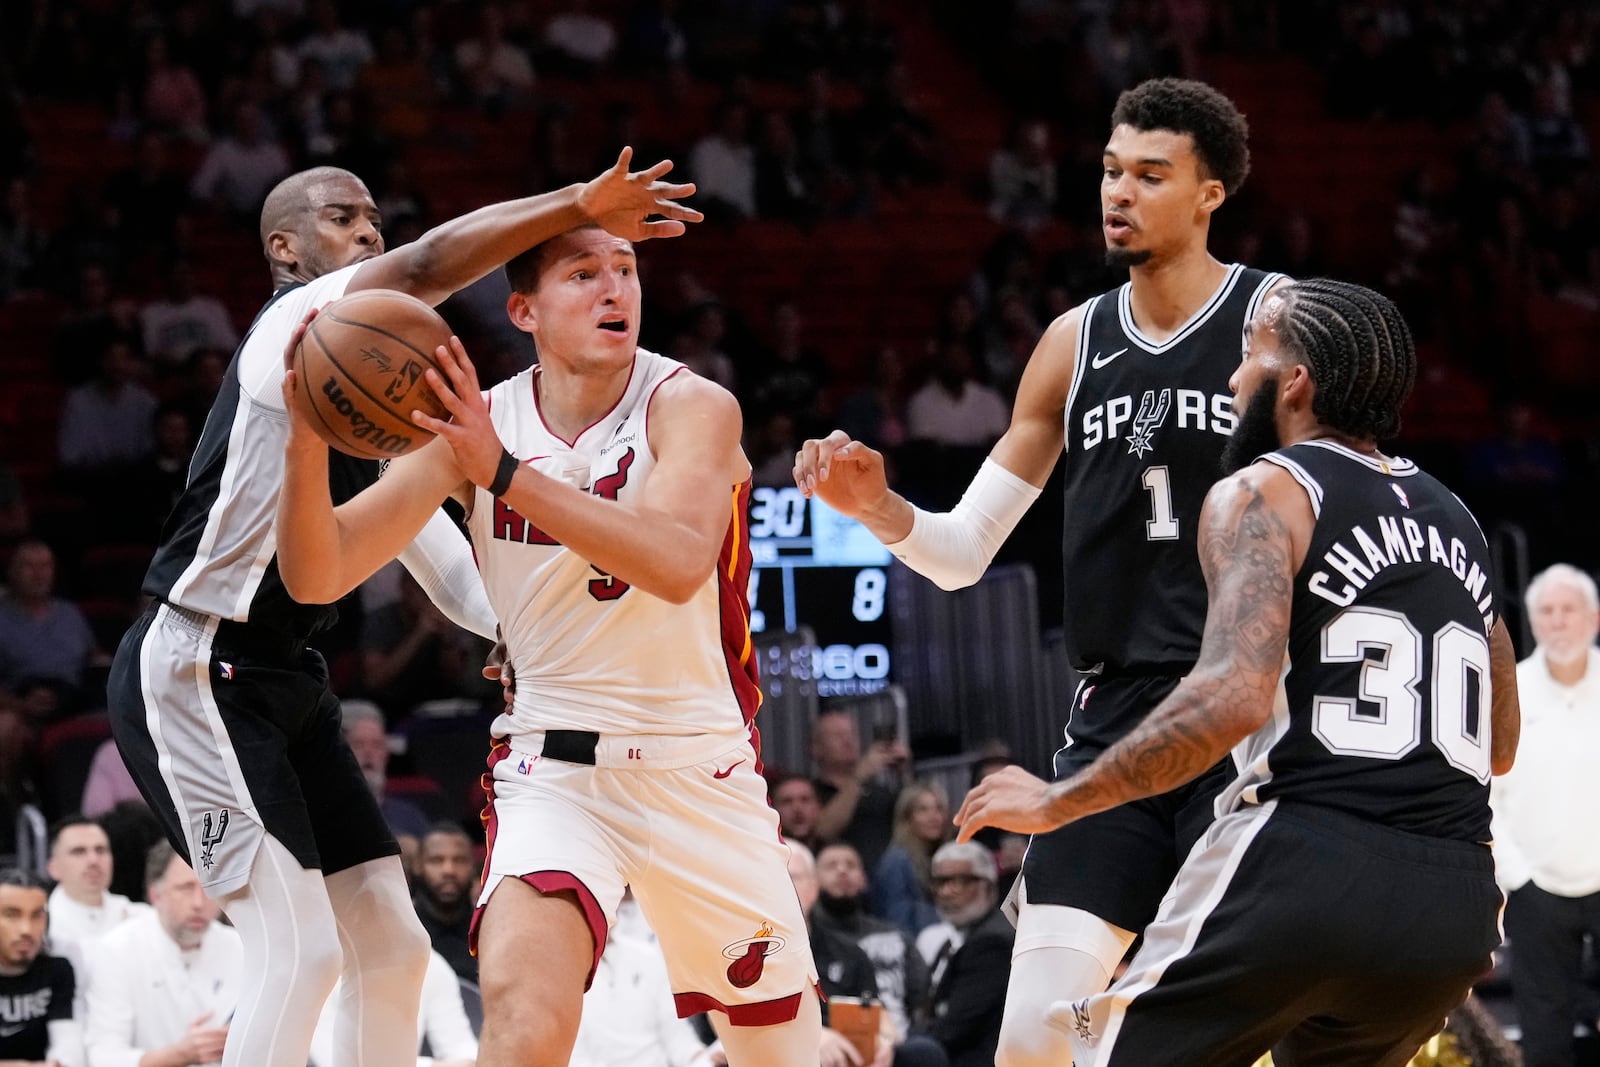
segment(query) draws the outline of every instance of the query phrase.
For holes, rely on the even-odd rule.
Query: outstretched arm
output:
[[[1198,546],[1210,598],[1201,650],[1195,669],[1138,726],[1082,772],[1050,785],[1012,767],[985,778],[967,797],[956,817],[962,841],[987,824],[1021,832],[1042,832],[1135,799],[1166,792],[1199,776],[1270,718],[1287,647],[1295,576],[1313,520],[1304,492],[1280,469],[1256,465],[1213,486],[1202,509]]]
[[[887,486],[883,455],[837,430],[824,439],[806,441],[797,454],[793,474],[797,486],[809,497],[815,495],[840,513],[857,519],[908,566],[948,590],[977,582],[1048,478],[1064,446],[1064,416],[1083,311],[1078,307],[1053,322],[1037,345],[1020,382],[1011,422],[955,509],[942,515],[920,511]]]
[[[434,227],[412,243],[391,250],[359,267],[346,291],[377,288],[399,289],[435,305],[532,247],[579,226],[592,222],[632,242],[683,234],[686,222],[701,221],[701,212],[678,202],[694,193],[695,185],[660,181],[672,168],[672,161],[662,161],[641,172],[629,173],[632,148],[623,148],[613,168],[589,181],[545,194],[487,206]],[[650,222],[652,214],[664,217]]]

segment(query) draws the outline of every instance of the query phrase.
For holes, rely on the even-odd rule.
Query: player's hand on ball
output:
[[[1061,823],[1050,813],[1051,785],[1014,765],[988,775],[968,793],[953,820],[958,827],[957,842],[967,842],[981,827],[992,826],[1020,833],[1039,833],[1054,829]]]
[[[632,147],[623,147],[613,167],[583,185],[578,195],[579,208],[588,217],[612,234],[634,242],[655,238],[682,235],[686,222],[700,222],[704,217],[698,210],[678,202],[697,191],[694,183],[674,184],[659,180],[673,169],[671,160],[663,160],[643,171],[630,173],[628,168],[632,158]],[[664,216],[656,221],[649,221],[651,215]]]
[[[848,517],[857,518],[884,499],[889,494],[883,455],[863,443],[853,440],[841,430],[835,430],[824,439],[807,439],[797,453],[793,473],[796,485],[807,497],[818,496],[833,509]]]
[[[452,334],[448,344],[437,347],[436,357],[443,374],[431,367],[425,371],[425,379],[451,416],[448,422],[419,411],[413,411],[412,418],[416,425],[432,432],[447,442],[452,450],[463,477],[478,485],[487,487],[493,483],[504,448],[493,425],[479,386],[475,370],[459,338]]]

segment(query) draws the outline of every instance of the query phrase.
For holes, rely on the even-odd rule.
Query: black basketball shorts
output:
[[[1084,910],[1130,932],[1139,933],[1152,918],[1185,857],[1214,817],[1214,801],[1227,779],[1226,761],[1191,783],[1166,794],[1125,804],[1031,838],[1022,868],[1028,904],[1058,905]],[[1126,733],[1171,693],[1181,678],[1171,675],[1141,675],[1088,680],[1081,688],[1073,712],[1074,725],[1087,718],[1097,728],[1085,740],[1069,725],[1074,741],[1055,754],[1055,776],[1058,781],[1089,765],[1112,743],[1098,738]]]
[[[245,885],[263,834],[270,834],[290,850],[302,867],[332,873],[400,851],[342,734],[339,702],[328,686],[327,667],[320,654],[302,645],[254,633],[249,628],[159,603],[146,611],[122,639],[109,676],[108,703],[113,735],[130,773],[175,847],[190,862],[211,897],[219,898]]]

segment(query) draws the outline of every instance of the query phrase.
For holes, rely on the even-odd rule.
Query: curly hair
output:
[[[1356,284],[1326,279],[1311,279],[1294,282],[1277,293],[1283,302],[1275,324],[1286,351],[1308,367],[1315,387],[1312,410],[1322,424],[1355,437],[1374,440],[1392,438],[1400,429],[1400,410],[1413,387],[1416,375],[1416,357],[1411,332],[1397,306],[1384,295]]]
[[[1226,194],[1231,196],[1242,186],[1249,172],[1248,125],[1245,118],[1225,95],[1205,83],[1187,79],[1161,78],[1149,80],[1121,93],[1112,113],[1112,129],[1124,124],[1141,131],[1164,130],[1190,135],[1203,173],[1222,182]]]

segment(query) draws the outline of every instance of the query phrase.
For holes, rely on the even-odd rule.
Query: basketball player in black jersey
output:
[[[964,838],[985,824],[1038,832],[1192,781],[1231,749],[1239,773],[1219,798],[1217,819],[1188,856],[1129,970],[1105,993],[1057,1007],[1051,1020],[1072,1034],[1079,1067],[1245,1066],[1271,1048],[1276,1065],[1404,1065],[1491,965],[1502,898],[1493,878],[1488,783],[1511,766],[1519,734],[1514,653],[1493,597],[1488,548],[1475,518],[1451,492],[1409,461],[1382,454],[1376,441],[1393,436],[1416,370],[1408,326],[1390,300],[1357,285],[1316,279],[1290,285],[1268,300],[1249,326],[1245,356],[1231,382],[1242,419],[1227,454],[1233,473],[1207,493],[1198,541],[1210,599],[1199,663],[1170,696],[1088,768],[1050,785],[1011,767],[979,783],[956,816]]]
[[[594,179],[548,194],[491,205],[441,224],[411,243],[386,252],[379,211],[362,180],[346,170],[322,166],[287,177],[267,195],[259,231],[274,290],[232,360],[197,447],[183,494],[168,520],[142,587],[153,603],[122,639],[108,681],[108,707],[118,749],[170,839],[222,906],[243,939],[247,967],[222,1062],[228,1067],[304,1067],[321,1007],[343,969],[335,1038],[338,1063],[364,1067],[409,1061],[416,1053],[417,1008],[429,944],[412,908],[397,845],[340,731],[338,707],[322,657],[307,643],[337,617],[333,606],[295,602],[279,574],[277,505],[289,421],[280,389],[286,345],[309,313],[357,289],[396,288],[435,305],[528,248],[589,219],[630,240],[679,234],[700,213],[677,202],[694,188],[660,182],[670,162],[631,174],[626,149],[613,168]],[[435,512],[400,558],[447,616],[488,638],[496,623],[467,545],[443,512]],[[339,500],[377,481],[378,463],[332,452],[327,481]]]
[[[1087,764],[1141,720],[1191,668],[1199,652],[1206,593],[1195,547],[1198,513],[1235,423],[1226,382],[1238,364],[1240,336],[1249,316],[1282,277],[1217,261],[1206,249],[1211,214],[1243,183],[1249,164],[1246,122],[1226,97],[1199,82],[1161,78],[1122,94],[1113,114],[1100,191],[1108,262],[1130,268],[1130,283],[1075,308],[1049,326],[1024,371],[1010,425],[953,513],[933,515],[914,508],[886,486],[882,456],[838,431],[803,446],[794,471],[800,489],[859,519],[904,562],[948,590],[976,582],[1066,450],[1064,567],[1068,656],[1085,678],[1071,708],[1067,746],[1055,755],[1057,778]],[[1070,1060],[1066,1038],[1044,1023],[1051,1001],[1102,991],[1136,934],[1148,923],[1189,848],[1209,822],[1222,774],[1033,839],[1014,896],[1018,929],[997,1061],[1000,1067],[1055,1067]]]

